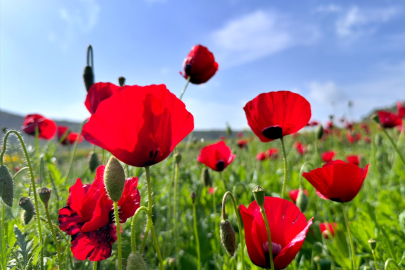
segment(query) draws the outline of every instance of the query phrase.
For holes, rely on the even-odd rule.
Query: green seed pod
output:
[[[93,70],[91,66],[86,66],[84,70],[83,76],[84,82],[87,92],[89,91],[91,87],[94,83],[94,75]]]
[[[45,207],[48,207],[48,203],[51,195],[51,192],[52,190],[46,187],[44,187],[40,189],[39,188],[38,193],[40,198],[43,203],[44,203]]]
[[[400,227],[405,234],[405,211],[398,215],[399,223]]]
[[[21,197],[18,204],[19,204],[21,208],[25,210],[24,212],[23,210],[22,218],[24,222],[24,224],[28,224],[31,220],[33,217],[35,213],[35,208],[31,201],[29,197]]]
[[[92,173],[94,173],[97,168],[100,164],[98,157],[98,156],[95,152],[91,152],[91,155],[89,161],[89,168]]]
[[[131,252],[128,258],[127,265],[127,270],[147,270],[147,266],[145,262],[142,257],[142,255],[138,252]]]
[[[323,130],[323,126],[322,125],[318,125],[318,126],[315,132],[316,137],[319,141],[322,137],[324,132]]]
[[[258,186],[257,186],[252,190],[255,199],[257,203],[260,207],[262,207],[264,206],[265,196],[265,191],[262,187]]]
[[[300,210],[301,212],[305,212],[309,203],[309,199],[306,195],[302,188],[300,188],[298,194],[296,202],[296,204]]]
[[[210,187],[212,186],[212,182],[210,177],[209,170],[208,168],[204,167],[202,171],[202,178],[203,182],[206,187]]]
[[[125,85],[125,81],[126,81],[125,77],[122,76],[118,78],[119,84],[120,86],[124,86]]]
[[[236,245],[235,232],[232,225],[229,220],[222,220],[220,224],[220,235],[221,241],[223,245],[231,257],[233,257],[235,253],[236,247]]]
[[[174,157],[176,164],[180,164],[182,157],[181,153],[177,153],[173,155],[175,156]]]
[[[125,184],[125,173],[123,168],[119,161],[114,157],[111,157],[108,162],[105,168],[104,175],[104,182],[107,192],[108,195],[112,201],[117,202],[121,198],[122,194]]]
[[[372,239],[368,240],[369,245],[372,251],[373,251],[376,249],[377,241],[375,239]]]
[[[0,196],[6,205],[12,207],[13,203],[14,193],[14,186],[12,177],[8,169],[5,165],[1,165],[0,168]]]
[[[190,196],[194,205],[195,202],[196,197],[197,199],[197,194],[193,191],[194,192],[191,192]]]

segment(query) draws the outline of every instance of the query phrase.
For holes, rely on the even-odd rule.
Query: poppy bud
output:
[[[405,234],[405,211],[398,215],[399,223],[400,227]]]
[[[122,76],[118,78],[119,84],[120,86],[124,86],[125,85],[125,81],[126,81],[125,77]]]
[[[382,144],[382,138],[378,133],[375,137],[375,143],[377,146],[381,146]]]
[[[89,168],[92,173],[94,173],[97,168],[100,164],[98,157],[98,155],[94,152],[92,152],[89,160]]]
[[[104,182],[107,192],[108,195],[112,201],[117,202],[121,198],[122,194],[125,184],[125,173],[123,168],[119,161],[114,157],[112,156],[109,160],[105,168],[104,175]]]
[[[197,196],[197,194],[193,191],[190,195],[190,196],[194,205],[195,201],[195,200]]]
[[[316,137],[319,141],[322,137],[324,132],[323,127],[322,125],[318,125],[318,126],[315,132]]]
[[[226,131],[228,136],[231,136],[232,135],[232,131],[230,126],[227,122],[226,125],[227,123]]]
[[[210,177],[208,168],[204,167],[202,171],[202,177],[204,184],[206,187],[210,187],[212,184],[211,179]]]
[[[261,209],[264,205],[265,193],[265,191],[262,187],[258,186],[257,186],[252,190],[255,199],[257,203],[260,207]]]
[[[4,202],[6,204],[11,207],[12,207],[13,203],[14,191],[14,186],[12,177],[8,169],[5,165],[1,165],[0,168],[0,196]]]
[[[377,241],[375,239],[372,239],[368,240],[369,245],[372,251],[373,251],[376,249]]]
[[[373,114],[371,117],[371,118],[375,123],[380,124],[380,120],[378,114]]]
[[[34,215],[35,213],[35,208],[31,201],[29,197],[21,197],[18,204],[21,205],[19,206],[25,210],[22,215],[23,221],[24,219],[24,224],[28,224]]]
[[[83,76],[84,82],[87,92],[88,92],[91,87],[94,83],[94,75],[93,70],[91,66],[86,66],[84,70]]]
[[[222,220],[220,224],[220,235],[221,241],[223,245],[231,257],[233,257],[236,249],[236,245],[235,232],[232,225],[229,220]]]
[[[169,266],[169,267],[174,268],[176,263],[176,259],[174,258],[169,258],[168,262]]]
[[[51,189],[46,188],[48,187],[44,187],[40,189],[39,188],[38,193],[40,198],[43,203],[44,203],[45,207],[48,207],[48,203],[51,195]]]
[[[176,153],[174,156],[174,157],[176,164],[180,164],[182,157],[183,156],[179,153]]]
[[[7,127],[4,127],[3,126],[2,131],[4,134],[7,133],[8,128]]]
[[[131,252],[128,258],[126,270],[146,270],[147,268],[146,264],[142,257],[142,255],[138,252]]]
[[[302,188],[300,188],[298,194],[296,202],[296,204],[302,213],[303,212],[306,210],[306,209],[309,203],[309,199]]]

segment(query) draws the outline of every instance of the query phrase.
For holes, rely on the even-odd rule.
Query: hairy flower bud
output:
[[[315,132],[316,137],[319,141],[322,137],[324,132],[323,127],[322,125],[318,125],[318,126]]]
[[[236,249],[236,245],[235,232],[232,225],[229,220],[222,220],[220,224],[220,238],[223,245],[231,257],[234,256],[235,251]]]
[[[89,168],[92,173],[94,173],[97,168],[100,164],[97,153],[93,152],[92,151],[90,156],[89,163]]]
[[[131,252],[128,258],[126,270],[146,270],[148,269],[145,262],[142,257],[142,255],[138,252]]]
[[[196,197],[197,199],[197,194],[193,191],[190,195],[190,196],[194,205],[195,202]]]
[[[48,207],[48,203],[51,195],[51,192],[52,190],[46,187],[44,187],[40,189],[39,188],[38,193],[40,198],[43,203],[44,203],[45,207]]]
[[[6,205],[12,207],[13,203],[14,193],[14,186],[12,177],[8,169],[5,165],[1,165],[0,168],[0,196]]]
[[[372,239],[368,240],[369,245],[372,251],[373,251],[376,249],[377,241],[375,239]]]
[[[260,186],[256,186],[252,191],[255,199],[258,205],[262,208],[264,206],[265,194],[265,190],[261,187]]]
[[[31,201],[29,197],[21,197],[18,204],[19,204],[21,208],[25,210],[22,215],[23,221],[24,219],[24,224],[28,224],[31,220],[35,213],[35,208]]]
[[[120,86],[124,86],[125,84],[126,78],[122,76],[118,78],[119,84]]]
[[[208,168],[204,167],[202,171],[202,179],[205,186],[208,187],[212,186],[212,182],[210,177],[209,170]]]
[[[179,153],[175,153],[177,154],[174,154],[174,157],[176,164],[180,164],[182,157],[183,156]]]
[[[303,212],[306,210],[306,209],[309,203],[309,199],[302,188],[300,188],[298,194],[296,202],[296,204],[302,213]]]
[[[119,161],[114,157],[111,157],[108,162],[105,168],[104,175],[104,182],[107,192],[108,195],[112,201],[117,202],[121,198],[123,190],[124,190],[125,182],[125,173],[123,168]]]
[[[94,75],[93,70],[91,66],[86,66],[84,70],[83,76],[84,82],[87,92],[88,92],[91,87],[94,83]]]

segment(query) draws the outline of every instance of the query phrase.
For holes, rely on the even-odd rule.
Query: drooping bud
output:
[[[373,251],[376,249],[377,241],[375,239],[372,239],[368,240],[369,245],[372,251]]]
[[[400,227],[405,234],[405,211],[398,215],[399,223]]]
[[[324,132],[323,127],[322,125],[318,125],[318,126],[315,132],[316,137],[319,141],[322,137]]]
[[[373,114],[371,117],[371,118],[375,123],[380,124],[380,120],[378,115],[377,114]]]
[[[13,203],[14,191],[14,186],[12,177],[8,169],[5,165],[1,165],[0,168],[0,196],[6,205],[12,207]]]
[[[87,92],[89,91],[91,87],[94,83],[94,75],[93,70],[91,66],[86,66],[84,70],[83,76],[84,82]]]
[[[142,257],[142,255],[138,252],[131,252],[128,258],[126,270],[147,270],[147,266],[145,262]]]
[[[262,208],[264,206],[265,194],[265,190],[261,187],[260,186],[256,186],[252,191],[255,199],[258,205]]]
[[[120,86],[124,86],[125,85],[125,81],[126,81],[125,77],[122,76],[118,78],[119,84]]]
[[[210,177],[209,170],[208,168],[204,167],[202,171],[202,179],[205,186],[208,187],[212,186],[212,182]]]
[[[174,157],[176,164],[180,164],[182,157],[181,153],[177,153],[173,155],[175,156]]]
[[[106,189],[108,195],[112,201],[117,202],[121,198],[122,194],[125,184],[125,173],[123,168],[119,161],[114,157],[112,156],[109,160],[105,168],[104,175],[104,182]]]
[[[22,218],[24,222],[24,224],[28,224],[31,220],[35,213],[35,208],[31,201],[29,197],[21,197],[18,204],[21,205],[19,206],[25,210],[24,212],[23,210]]]
[[[309,203],[309,199],[302,188],[300,186],[296,202],[296,204],[302,213],[303,212],[306,210]]]
[[[193,191],[194,192],[191,192],[190,196],[192,200],[193,204],[195,204],[195,199],[197,198],[197,194]]]
[[[90,156],[89,163],[89,168],[92,173],[94,173],[97,168],[100,164],[100,161],[99,161],[97,153],[93,152],[92,151]]]
[[[220,235],[221,241],[223,245],[231,257],[233,257],[235,253],[236,247],[236,245],[235,232],[232,225],[229,220],[222,220],[220,224]]]
[[[40,198],[43,203],[44,203],[45,207],[48,207],[48,203],[51,195],[51,192],[52,190],[46,187],[44,187],[40,189],[39,188],[38,193]]]

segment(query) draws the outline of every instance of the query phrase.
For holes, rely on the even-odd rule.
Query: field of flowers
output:
[[[0,175],[1,214],[0,269],[207,269],[323,269],[405,269],[405,138],[403,126],[405,108],[400,102],[396,112],[380,111],[362,123],[332,117],[323,126],[311,117],[311,105],[303,96],[289,91],[274,91],[253,97],[243,108],[251,130],[236,133],[227,126],[227,134],[216,141],[193,140],[194,118],[181,100],[189,83],[196,84],[206,83],[219,69],[213,55],[205,46],[195,45],[185,59],[182,76],[186,79],[185,88],[178,98],[163,85],[135,86],[125,85],[125,78],[119,77],[119,84],[94,82],[92,47],[88,48],[88,58],[83,77],[87,93],[84,105],[92,116],[83,122],[82,130],[74,132],[39,114],[27,115],[20,131],[3,129]],[[84,139],[94,145],[88,149],[77,147]],[[31,137],[29,141],[22,140],[23,133]]]

